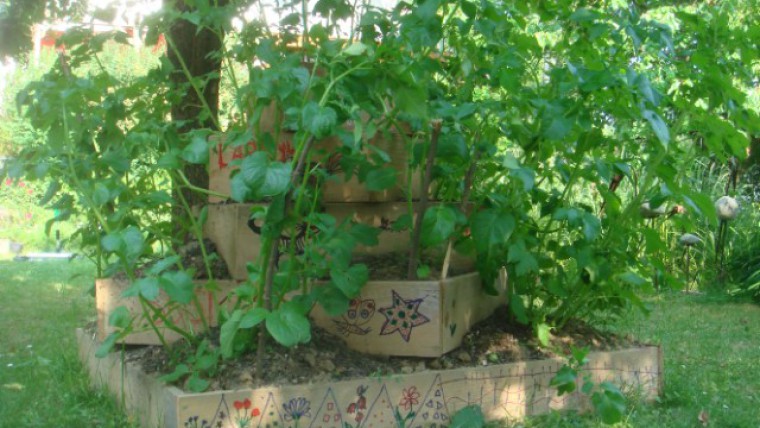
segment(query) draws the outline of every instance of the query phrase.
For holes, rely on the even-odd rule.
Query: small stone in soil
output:
[[[332,372],[334,371],[336,367],[334,363],[331,360],[327,359],[323,359],[325,360],[321,360],[318,364],[318,368],[326,372]]]
[[[462,351],[457,354],[456,358],[460,361],[464,363],[469,363],[473,360],[472,359],[471,355],[467,352],[466,351]]]
[[[304,362],[305,361],[311,368],[316,368],[317,366],[316,356],[311,353],[307,353],[303,355]]]

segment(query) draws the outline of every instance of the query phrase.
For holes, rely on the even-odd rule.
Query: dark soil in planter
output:
[[[383,254],[358,255],[353,258],[352,262],[356,264],[361,263],[367,265],[370,275],[370,280],[406,280],[409,258],[408,252],[392,252]],[[419,280],[437,280],[441,278],[441,270],[444,258],[442,254],[435,254],[431,255],[424,255],[421,259],[420,265],[427,265],[430,269],[430,273],[428,277],[424,278],[419,278]],[[461,264],[461,257],[458,263],[452,262],[449,269],[448,278],[455,276],[473,272],[475,271],[472,262],[469,266]]]
[[[589,347],[591,351],[606,351],[642,345],[630,337],[623,337],[601,332],[583,323],[572,323],[552,336],[549,349],[539,346],[530,328],[510,322],[507,317],[507,309],[498,310],[494,315],[475,326],[465,338],[461,347],[439,358],[377,357],[346,349],[341,339],[315,328],[311,343],[291,348],[281,347],[270,340],[262,380],[257,377],[254,353],[245,354],[233,360],[222,362],[216,375],[211,381],[211,390],[223,390],[249,388],[272,384],[296,384],[363,377],[384,376],[401,373],[406,374],[427,370],[482,366],[567,355],[572,347]],[[128,347],[125,359],[140,364],[148,373],[162,373],[171,372],[169,356],[165,350],[158,346]],[[210,342],[218,344],[218,328],[209,332]],[[180,353],[190,352],[183,343],[175,344],[175,350]]]

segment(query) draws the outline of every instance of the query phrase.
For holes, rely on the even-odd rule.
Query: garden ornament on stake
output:
[[[721,278],[723,273],[722,269],[724,254],[724,249],[728,231],[727,225],[729,221],[735,219],[740,210],[740,206],[735,198],[728,196],[721,196],[715,203],[716,214],[719,220],[719,226],[715,244],[716,261],[718,266],[719,274]]]
[[[690,264],[690,248],[702,242],[698,236],[690,233],[685,233],[678,238],[678,243],[684,247],[685,268],[684,268],[687,284],[687,291],[689,290],[690,278],[689,272]]]

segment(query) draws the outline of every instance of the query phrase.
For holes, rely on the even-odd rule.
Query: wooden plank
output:
[[[173,428],[179,426],[167,424],[166,420],[172,420],[170,415],[176,406],[171,403],[177,402],[177,392],[182,393],[175,388],[167,388],[154,376],[145,374],[140,367],[133,363],[123,363],[118,353],[112,353],[103,358],[96,358],[95,354],[98,344],[94,338],[81,329],[76,329],[76,336],[79,347],[79,356],[94,386],[109,390],[112,394],[120,398],[119,402],[124,403],[129,414],[134,416],[143,428]],[[175,410],[174,421],[178,417]]]
[[[182,392],[172,387],[160,389],[156,380],[141,373],[138,367],[132,363],[123,364],[116,353],[101,359],[94,359],[95,340],[78,329],[77,334],[81,356],[95,384],[106,386],[126,403],[128,411],[139,418],[145,427],[156,426],[155,421],[162,421],[166,428],[184,427],[187,422],[205,420],[209,426],[225,428],[268,426],[326,428],[344,428],[345,424],[352,426],[401,428],[392,415],[397,411],[408,418],[404,426],[425,427],[447,425],[453,415],[463,407],[474,404],[481,407],[487,420],[520,419],[554,410],[589,409],[589,397],[580,393],[580,387],[574,393],[560,397],[548,382],[566,362],[560,359],[547,359],[450,370],[424,371],[412,374],[315,383],[311,384],[274,386],[232,391],[216,391],[197,394]],[[612,381],[625,392],[634,392],[646,400],[657,398],[663,372],[659,346],[646,346],[608,352],[595,352],[588,354],[589,363],[581,372],[581,378],[588,373],[595,382]],[[160,403],[165,403],[166,408],[160,409]]]
[[[266,204],[210,204],[208,208],[208,218],[204,228],[204,236],[212,240],[217,247],[220,256],[226,263],[231,277],[236,280],[247,280],[247,275],[246,263],[257,261],[260,252],[261,242],[260,236],[254,233],[247,224],[252,208],[257,205],[262,206]]]
[[[352,300],[350,310],[341,316],[331,317],[324,312],[321,307],[316,307],[311,314],[315,324],[343,339],[350,348],[368,353],[382,355],[427,356],[440,356],[440,288],[437,281],[370,281],[363,288],[360,296]]]
[[[444,317],[441,326],[441,352],[446,353],[458,347],[466,334],[476,323],[490,316],[498,307],[506,305],[508,296],[507,290],[506,273],[503,269],[503,272],[495,282],[494,287],[499,292],[498,296],[492,296],[485,293],[481,283],[480,275],[476,273],[451,278],[441,283],[442,305]]]
[[[134,320],[134,332],[126,336],[120,343],[130,344],[161,345],[158,335],[151,328],[147,320],[144,316],[140,302],[137,297],[122,297],[122,293],[131,285],[126,281],[107,279],[97,279],[96,284],[96,301],[98,336],[101,341],[117,329],[108,324],[109,317],[118,306],[125,306]],[[205,288],[205,284],[199,283],[196,288],[203,315],[211,326],[216,325],[217,319],[216,307],[222,300],[226,304],[232,303],[227,297],[238,284],[232,281],[217,281],[218,289],[213,291]],[[194,305],[172,305],[172,311],[166,309],[164,313],[171,318],[173,323],[187,330],[202,331],[202,324],[199,314]],[[155,320],[156,324],[167,342],[171,343],[181,339],[181,335],[162,326],[161,320]],[[154,304],[167,309],[168,297],[162,290]]]
[[[245,390],[198,394],[188,394],[180,397],[179,423],[198,417],[225,428],[239,426],[247,420],[251,426],[278,426],[293,427],[297,418],[299,426],[321,428],[342,428],[346,425],[365,427],[400,427],[393,415],[397,410],[402,417],[407,417],[405,426],[418,427],[447,426],[453,414],[467,405],[478,404],[488,420],[517,419],[554,410],[588,408],[588,397],[578,392],[560,397],[549,385],[551,379],[565,362],[560,360],[550,359],[483,367],[467,368],[445,371],[427,371],[413,374],[304,385],[291,385]],[[589,354],[590,363],[585,372],[590,373],[595,381],[610,380],[626,388],[640,390],[644,399],[656,398],[658,378],[663,371],[657,366],[657,347],[647,347],[620,351]]]
[[[490,296],[483,293],[479,273],[472,273],[449,278],[443,281],[370,281],[362,289],[361,295],[352,301],[349,311],[339,317],[331,317],[320,307],[316,307],[311,314],[315,324],[344,339],[349,348],[364,352],[380,355],[438,357],[460,345],[464,336],[474,324],[490,315],[496,307],[506,304],[506,291],[497,296]],[[405,321],[410,324],[404,326]]]

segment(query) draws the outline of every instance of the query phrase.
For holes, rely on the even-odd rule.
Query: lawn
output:
[[[93,270],[90,264],[82,261],[14,262],[3,260],[0,264],[0,365],[0,427],[126,427],[130,425],[117,403],[102,391],[94,391],[89,388],[87,377],[77,357],[74,329],[92,320],[95,316],[94,299],[88,292],[93,282]]]
[[[94,319],[94,300],[89,293],[93,271],[87,263],[57,261],[30,263],[0,262],[0,326],[0,426],[39,427],[123,427],[131,425],[115,402],[102,392],[89,390],[87,377],[77,359],[73,330],[77,327]],[[665,355],[665,392],[654,405],[631,401],[624,427],[698,427],[700,413],[709,420],[709,427],[760,427],[760,306],[716,294],[704,295],[686,295],[679,293],[668,293],[649,300],[653,313],[648,317],[631,314],[612,328],[619,333],[629,333],[647,341],[662,343]],[[593,427],[602,425],[593,417],[555,414],[508,426],[543,427]]]

